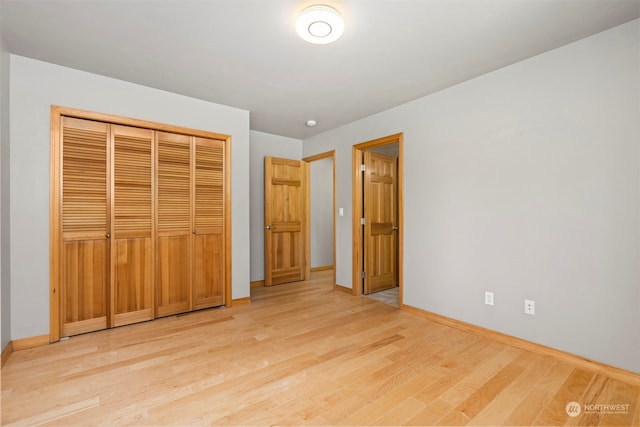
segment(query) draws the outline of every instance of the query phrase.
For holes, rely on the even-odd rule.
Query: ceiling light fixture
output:
[[[296,30],[300,37],[306,41],[315,44],[325,44],[330,43],[340,38],[344,30],[344,21],[342,15],[332,7],[324,5],[315,5],[304,9],[298,17],[296,24]]]
[[[317,125],[316,121],[311,119],[306,122],[306,126],[309,127],[313,127]]]

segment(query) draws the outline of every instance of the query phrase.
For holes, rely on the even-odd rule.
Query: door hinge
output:
[[[361,273],[361,278],[364,279],[366,278],[366,274],[363,270]]]
[[[361,218],[361,225],[365,225],[365,218]]]
[[[360,166],[360,170],[361,172],[365,172],[366,169],[365,164],[361,164]]]

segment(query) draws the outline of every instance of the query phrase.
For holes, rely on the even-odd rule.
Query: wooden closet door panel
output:
[[[153,160],[153,130],[112,125],[113,177],[113,202],[112,213],[113,217],[112,272],[112,327],[147,320],[154,319],[153,288],[153,177],[152,172]]]
[[[110,250],[109,174],[108,125],[100,122],[64,117],[62,121],[61,154],[62,243],[61,278],[61,299],[62,335],[67,336],[106,328],[108,315],[109,254]]]
[[[114,315],[114,326],[118,326],[153,319],[154,313],[153,300],[154,296],[153,277],[153,254],[151,238],[131,239],[117,239],[114,243],[115,253],[112,259],[114,274],[114,301],[113,305]]]
[[[157,316],[160,317],[183,312],[191,310],[191,287],[189,286],[191,274],[190,264],[186,262],[190,257],[190,236],[169,236],[159,237],[157,243],[157,262],[159,266],[158,271],[156,292],[157,296]]]
[[[194,280],[195,308],[201,308],[219,306],[224,304],[224,263],[219,261],[224,259],[224,243],[222,235],[197,235],[194,240]]]
[[[224,141],[202,138],[195,138],[194,142],[195,152],[195,184],[194,195],[195,200],[194,211],[195,235],[194,239],[193,264],[194,308],[200,308],[224,305],[224,267],[225,263],[223,234],[224,228],[224,184]]]
[[[184,135],[156,132],[157,178],[157,207],[156,294],[157,316],[163,316],[192,310],[191,263],[192,223],[191,164],[192,160],[191,137]]]
[[[104,238],[99,240],[80,240],[64,242],[63,257],[64,305],[63,316],[63,337],[107,328],[107,275],[108,257],[107,242]]]

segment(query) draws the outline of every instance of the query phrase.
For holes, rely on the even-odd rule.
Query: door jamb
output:
[[[352,147],[353,198],[352,205],[352,269],[353,273],[352,280],[352,292],[354,296],[362,295],[362,287],[357,285],[362,281],[361,276],[363,261],[362,239],[363,235],[361,221],[363,206],[363,175],[361,171],[362,156],[363,152],[369,149],[395,143],[398,143],[398,192],[397,197],[398,209],[397,213],[398,217],[398,266],[399,300],[400,308],[403,308],[403,267],[404,229],[403,225],[404,211],[404,191],[403,132],[376,139],[357,144]]]
[[[327,152],[321,153],[303,158],[302,160],[308,164],[312,162],[328,158],[332,158],[333,180],[332,215],[333,249],[333,286],[335,291],[336,283],[336,220],[335,216],[336,210],[336,168],[335,149]],[[308,279],[310,276],[311,263],[310,256],[310,218],[307,217],[305,235],[305,258],[306,270],[305,275]],[[310,185],[310,167],[306,167],[306,183],[307,187],[306,196],[306,212],[310,215],[310,200],[311,196]]]

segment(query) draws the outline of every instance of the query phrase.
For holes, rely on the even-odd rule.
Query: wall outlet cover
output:
[[[488,305],[493,306],[494,304],[494,293],[492,292],[486,291],[485,294],[485,304]]]
[[[535,315],[535,301],[533,300],[524,299],[524,311],[526,314]]]

